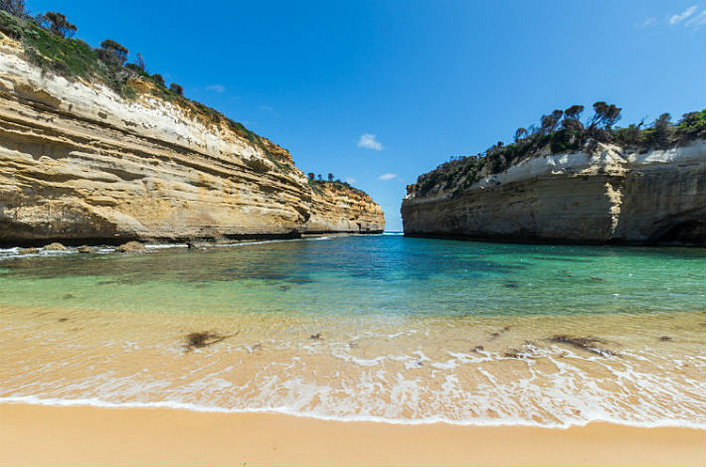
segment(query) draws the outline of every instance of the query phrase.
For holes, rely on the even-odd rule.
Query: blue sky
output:
[[[399,207],[406,187],[420,175],[455,155],[479,153],[499,140],[509,141],[517,127],[537,123],[541,114],[558,108],[604,100],[623,108],[623,125],[645,118],[650,122],[664,111],[676,116],[706,107],[706,78],[704,52],[706,14],[703,1],[686,0],[554,1],[410,1],[224,1],[200,2],[173,1],[28,0],[31,12],[60,11],[79,27],[77,36],[95,46],[108,37],[143,55],[149,70],[183,86],[186,95],[213,107],[290,150],[299,169],[325,175],[330,172],[369,192],[384,208],[389,230],[401,230]]]

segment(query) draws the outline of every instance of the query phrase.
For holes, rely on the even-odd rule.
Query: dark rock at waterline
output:
[[[605,357],[608,356],[616,356],[616,353],[607,349],[597,347],[596,344],[604,344],[607,342],[602,339],[591,337],[577,337],[565,335],[556,335],[548,339],[552,342],[568,345],[580,349]]]
[[[659,337],[659,341],[663,342],[667,342],[672,341],[674,340],[669,336],[664,335]]]
[[[123,253],[125,252],[130,253],[139,252],[143,252],[147,249],[145,247],[142,243],[135,241],[131,241],[121,245],[117,247],[115,251]]]

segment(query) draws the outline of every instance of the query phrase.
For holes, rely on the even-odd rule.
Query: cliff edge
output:
[[[445,178],[434,172],[421,177],[418,183],[409,186],[401,208],[405,235],[477,239],[494,241],[603,244],[610,243],[640,245],[667,244],[706,245],[706,141],[703,137],[664,149],[633,148],[593,142],[577,150],[552,153],[547,147],[538,155],[513,162],[499,170],[491,171],[486,164],[471,163],[472,167],[481,167],[479,173],[450,165]]]
[[[191,239],[243,238],[277,236],[298,236],[305,232],[380,233],[384,228],[383,211],[368,195],[346,186],[314,190],[286,150],[201,105],[183,98],[171,98],[168,92],[136,73],[125,78],[130,93],[127,97],[99,80],[65,77],[36,65],[23,43],[0,33],[0,244],[34,244],[57,240],[75,244],[90,242],[116,243],[132,239],[175,241]]]

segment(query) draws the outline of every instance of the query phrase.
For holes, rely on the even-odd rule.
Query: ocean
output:
[[[106,247],[90,255],[69,251],[19,255],[17,249],[0,249],[0,401],[58,405],[169,407],[203,411],[274,412],[327,419],[411,423],[445,422],[454,424],[568,426],[605,421],[637,426],[706,427],[706,258],[702,249],[593,246],[514,245],[372,235],[317,237],[294,240],[243,243],[195,249],[170,244],[149,248],[145,254],[119,254]]]

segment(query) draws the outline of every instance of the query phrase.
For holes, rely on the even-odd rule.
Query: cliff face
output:
[[[55,239],[75,243],[87,241],[117,242],[129,239],[156,240],[205,239],[280,236],[296,236],[306,231],[379,232],[384,226],[383,212],[375,202],[354,190],[313,192],[303,173],[294,166],[289,152],[269,141],[238,130],[192,105],[158,98],[148,92],[140,92],[135,99],[124,99],[102,84],[47,75],[27,61],[19,44],[0,35],[0,244],[39,243]],[[136,79],[131,86],[148,90],[152,82]]]
[[[379,206],[374,204],[370,196],[361,191],[349,188],[342,184],[336,183],[317,183],[313,189],[313,199],[311,216],[305,226],[305,233],[346,232],[381,232],[384,228],[384,219],[382,210]]]
[[[686,146],[671,149],[638,152],[626,151],[616,146],[600,145],[590,154],[583,152],[538,156],[511,166],[503,173],[485,176],[460,193],[456,186],[446,187],[431,194],[421,195],[417,186],[411,185],[401,207],[405,235],[460,237],[503,241],[540,242],[653,244],[673,242],[706,245],[706,140],[697,140]]]

